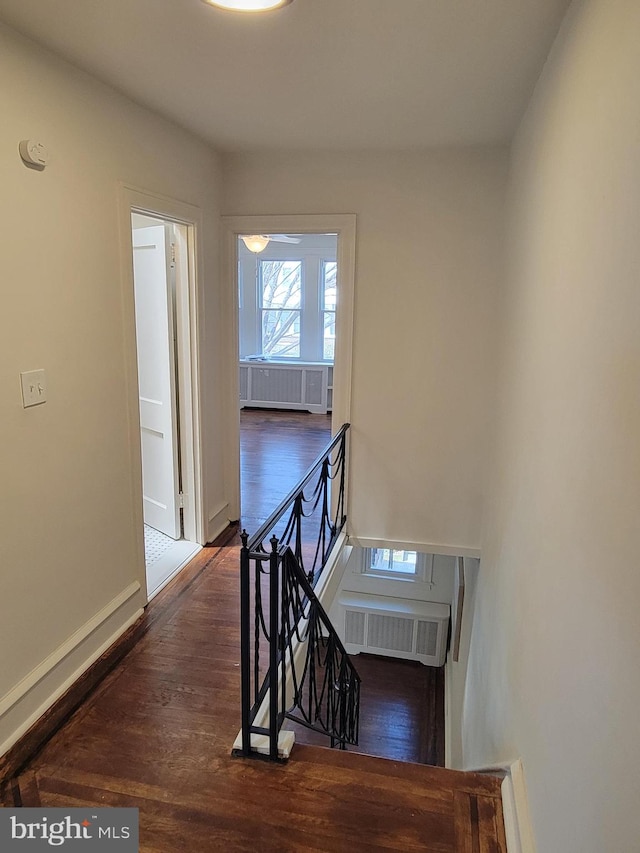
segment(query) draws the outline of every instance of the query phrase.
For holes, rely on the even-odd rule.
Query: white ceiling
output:
[[[390,149],[506,142],[513,134],[570,0],[298,0],[281,10],[252,16],[217,10],[197,0],[0,0],[0,19],[143,104],[182,124],[222,150],[281,149]]]

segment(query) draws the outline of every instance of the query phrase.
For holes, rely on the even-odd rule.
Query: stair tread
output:
[[[290,761],[300,761],[346,769],[350,768],[363,773],[380,774],[397,778],[402,778],[426,785],[433,785],[488,796],[500,797],[502,779],[496,776],[414,763],[367,755],[351,750],[337,750],[319,746],[301,745],[295,744]]]

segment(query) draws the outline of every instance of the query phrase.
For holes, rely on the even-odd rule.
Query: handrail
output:
[[[328,735],[332,746],[357,742],[360,680],[337,634],[313,589],[346,522],[345,498],[348,424],[344,424],[303,477],[251,539],[243,529],[240,557],[241,601],[241,659],[242,745],[239,753],[245,756],[255,755],[251,737],[262,736],[268,739],[270,759],[277,759],[279,732],[286,717]]]

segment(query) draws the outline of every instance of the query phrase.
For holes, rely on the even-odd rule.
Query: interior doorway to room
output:
[[[268,234],[237,237],[238,282],[241,485],[242,520],[247,529],[257,528],[299,480],[330,438],[334,388],[334,367],[338,294],[337,233]]]
[[[195,510],[193,501],[185,501],[186,483],[194,481],[193,454],[189,452],[187,427],[190,415],[190,398],[185,385],[181,359],[189,350],[190,327],[188,306],[190,289],[188,254],[189,226],[133,210],[131,214],[139,405],[142,464],[145,560],[148,598],[152,598],[201,549],[195,540]]]

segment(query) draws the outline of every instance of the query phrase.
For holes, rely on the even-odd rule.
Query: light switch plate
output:
[[[25,408],[41,404],[46,402],[47,398],[46,376],[44,369],[25,372],[21,372],[20,376],[22,389],[23,407]]]

